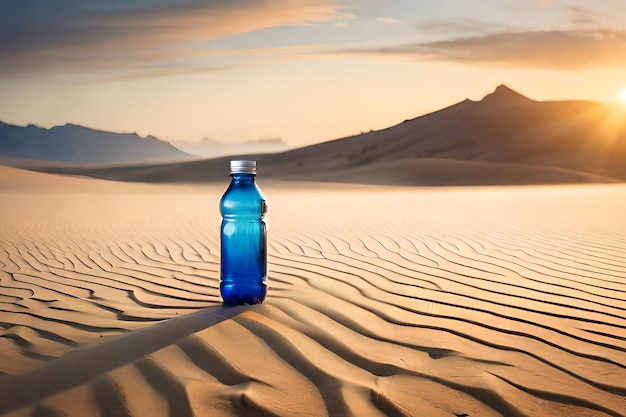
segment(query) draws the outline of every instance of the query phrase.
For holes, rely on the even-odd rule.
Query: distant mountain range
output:
[[[258,160],[260,177],[282,179],[412,185],[524,184],[626,181],[626,107],[585,101],[534,101],[501,84],[496,90],[479,101],[465,100],[444,109],[380,130],[278,153],[238,156]],[[222,180],[227,177],[229,157],[148,166],[107,167],[96,169],[73,169],[55,168],[48,171],[78,174],[124,181],[186,182]]]
[[[53,127],[48,129],[32,125],[23,127],[11,125],[0,122],[0,157],[50,161],[55,161],[89,163],[124,163],[189,160],[192,156],[181,151],[170,144],[152,137],[142,138],[135,133],[126,133],[122,134],[97,130],[71,124]]]
[[[197,142],[173,141],[169,142],[181,151],[203,158],[215,158],[223,156],[245,153],[272,153],[284,151],[289,147],[281,138],[269,138],[254,140],[249,140],[244,142],[228,143],[218,141],[207,138]]]

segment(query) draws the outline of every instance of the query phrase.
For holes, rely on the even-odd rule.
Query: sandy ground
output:
[[[15,416],[442,416],[626,416],[626,217],[626,185],[429,188],[357,186],[258,181],[269,200],[269,292],[265,305],[225,309],[218,298],[219,246],[217,202],[227,184],[187,186],[124,184],[0,168],[0,415]]]

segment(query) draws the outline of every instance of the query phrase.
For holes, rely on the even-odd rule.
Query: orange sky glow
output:
[[[6,123],[51,126],[69,122],[99,129],[152,135],[167,141],[198,141],[207,138],[223,142],[238,142],[279,137],[291,147],[320,142],[375,129],[381,129],[469,98],[479,99],[503,83],[537,100],[580,99],[600,101],[619,101],[626,78],[626,9],[620,0],[581,1],[493,0],[443,0],[439,2],[404,0],[299,0],[246,0],[228,1],[154,0],[95,2],[68,1],[61,5],[39,0],[0,3],[0,120]]]

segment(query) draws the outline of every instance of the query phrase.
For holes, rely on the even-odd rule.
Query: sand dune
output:
[[[552,167],[472,161],[466,161],[432,158],[421,158],[401,160],[383,161],[329,173],[322,171],[317,174],[309,174],[303,177],[309,180],[361,184],[416,186],[451,186],[474,185],[512,185],[557,184],[607,183],[615,183],[619,180],[587,173]]]
[[[265,305],[227,309],[220,304],[218,290],[219,251],[217,202],[226,184],[189,187],[113,184],[101,181],[11,171],[16,182],[0,191],[0,415],[15,416],[425,416],[626,416],[626,224],[621,213],[626,200],[624,185],[440,189],[330,186],[260,182],[270,202],[270,290]],[[32,184],[56,184],[56,190],[41,194]],[[89,192],[74,189],[76,181],[89,186]]]
[[[314,167],[298,166],[298,162],[289,162],[274,164],[263,159],[273,157],[256,155],[251,159],[260,159],[260,170],[264,179],[269,180],[310,182],[314,181],[358,184],[406,186],[513,185],[553,184],[615,183],[620,181],[613,178],[574,170],[547,166],[431,158],[403,159],[372,161],[366,164],[350,164],[345,157],[329,157],[327,161]],[[224,182],[230,158],[214,159],[161,165],[79,166],[15,164],[24,168],[45,172],[66,174],[125,182],[167,183],[186,184],[216,182]]]

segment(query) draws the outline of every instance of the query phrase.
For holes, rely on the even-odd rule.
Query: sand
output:
[[[259,181],[269,201],[269,294],[264,305],[227,308],[220,304],[218,285],[219,272],[218,201],[227,183],[192,186],[125,184],[0,168],[0,415],[15,416],[447,416],[626,416],[626,251],[626,185],[604,185],[438,188],[361,186]]]

